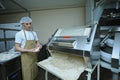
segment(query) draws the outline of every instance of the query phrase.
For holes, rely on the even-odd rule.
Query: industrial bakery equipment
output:
[[[18,52],[3,52],[1,53],[0,54],[0,80],[22,80],[21,64],[21,62],[20,53]]]
[[[119,49],[120,43],[119,44],[120,38],[120,13],[119,4],[119,0],[115,0],[107,1],[109,0],[104,0],[104,2],[98,7],[102,7],[98,10],[99,12],[97,13],[102,12],[102,15],[100,17],[98,20],[96,20],[98,23],[97,34],[98,34],[101,41],[100,42],[100,54],[101,52],[100,63],[101,67],[103,67],[103,68],[111,70],[112,74],[113,72],[112,80],[118,80],[119,76],[120,68],[120,47]],[[99,14],[97,15],[100,15],[101,13]],[[96,18],[96,17],[97,16],[93,17]]]
[[[110,17],[106,18],[102,18],[101,16],[100,22],[100,33],[101,32],[100,36],[101,40],[100,44],[101,48],[101,66],[112,71],[113,73],[113,77],[112,75],[113,80],[118,80],[119,76],[120,69],[119,65],[120,67],[120,47],[119,49],[120,43],[120,31],[119,20],[120,20],[118,16],[113,18]],[[107,10],[108,12],[106,13],[110,14],[113,12],[115,12],[115,14],[119,14],[116,9],[106,9],[104,12],[105,14]],[[107,23],[102,23],[101,22],[103,22],[103,21]],[[109,20],[109,24],[108,22]]]
[[[49,72],[53,74],[59,78],[63,80],[77,80],[81,74],[82,73],[85,71],[88,72],[86,76],[87,80],[91,80],[91,75],[92,73],[98,65],[98,76],[97,80],[99,80],[99,59],[97,59],[96,63],[92,64],[91,61],[92,60],[91,57],[93,53],[93,41],[95,36],[97,25],[97,24],[94,25],[90,27],[88,27],[68,28],[70,29],[66,28],[58,29],[51,38],[49,43],[48,44],[48,51],[50,52],[51,56],[47,59],[44,60],[37,63],[37,65],[46,70],[46,80],[47,80],[47,72]]]
[[[21,65],[21,58],[20,54],[21,56],[20,52],[15,52],[14,46],[15,34],[22,29],[22,26],[18,23],[9,23],[7,24],[0,24],[0,80],[22,80]]]
[[[0,24],[0,52],[7,51],[11,49],[11,47],[12,49],[14,45],[15,35],[16,33],[22,29],[22,26],[18,23],[7,23],[5,24]]]
[[[120,61],[119,63],[120,59],[120,54],[119,56],[120,52],[120,47],[119,49],[120,43],[119,45],[120,38],[120,34],[119,27],[120,29],[119,25],[118,27],[114,26],[112,26],[112,30],[110,31],[106,37],[104,37],[102,42],[101,43],[101,62],[100,62],[102,67],[109,69],[113,72],[113,80],[118,80],[119,76],[120,68],[119,70]]]
[[[119,0],[98,0],[100,1],[93,11],[91,24],[90,22],[91,27],[86,26],[77,28],[76,27],[71,29],[72,28],[66,29],[58,29],[54,34],[50,40],[50,41],[48,44],[48,49],[51,55],[48,59],[41,61],[38,64],[37,62],[38,66],[39,66],[46,70],[46,80],[47,80],[47,72],[49,72],[53,74],[63,80],[77,80],[80,75],[84,72],[86,71],[88,72],[86,76],[87,76],[87,80],[92,80],[91,77],[92,72],[94,71],[97,66],[97,78],[98,80],[100,79],[99,75],[100,71],[100,66],[106,69],[109,69],[113,73],[112,80],[118,80],[120,71],[120,26],[120,17]],[[60,75],[60,74],[64,74],[65,75]],[[74,69],[73,67],[74,65]]]

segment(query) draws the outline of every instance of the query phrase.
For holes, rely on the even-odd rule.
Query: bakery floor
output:
[[[103,68],[101,68],[101,74],[100,72],[101,76],[101,80],[113,80],[112,77],[113,75],[111,71],[107,69]],[[120,72],[119,75],[119,79],[117,80],[120,80]]]
[[[101,78],[100,76],[100,80],[112,80],[112,72],[109,70],[102,68],[101,68],[100,72]],[[43,69],[39,67],[39,70],[38,75],[35,80],[45,80],[45,70],[43,70]],[[58,78],[50,73],[48,73],[48,80],[62,80]],[[86,74],[86,72],[84,72],[84,74],[83,72],[78,80],[88,80],[84,77]],[[93,78],[90,80],[97,80],[96,75],[96,71],[91,75],[95,77],[91,77]],[[119,79],[120,80],[120,76]]]

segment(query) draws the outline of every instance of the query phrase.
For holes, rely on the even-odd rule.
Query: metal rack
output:
[[[0,24],[0,34],[1,32],[0,42],[1,44],[0,49],[3,49],[1,50],[0,51],[0,52],[7,51],[13,47],[14,46],[15,34],[17,32],[20,30],[21,30],[21,25],[17,23],[12,23],[8,24]]]

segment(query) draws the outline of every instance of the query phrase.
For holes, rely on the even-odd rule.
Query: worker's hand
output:
[[[40,51],[40,47],[38,47],[36,48],[30,49],[26,52],[30,52],[35,53]]]
[[[37,49],[39,47],[40,50],[42,47],[42,45],[41,44],[37,44],[36,47]]]
[[[31,49],[27,49],[27,52],[33,53],[37,52],[35,50],[35,48]]]
[[[37,46],[41,49],[42,47],[42,45]]]
[[[36,49],[35,47],[35,52],[39,52],[41,48],[42,47],[37,47]]]

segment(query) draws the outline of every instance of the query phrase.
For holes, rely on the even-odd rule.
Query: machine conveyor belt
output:
[[[54,50],[55,50],[59,51],[73,54],[83,57],[83,56],[86,57],[90,57],[90,55],[89,51],[84,51],[83,53],[83,50],[81,50],[70,48],[57,46],[49,46],[49,49]]]
[[[54,75],[63,80],[77,80],[82,72],[86,69],[86,65],[85,65],[83,57],[81,57],[70,54],[69,55],[63,52],[56,52],[58,53],[53,53],[52,56],[47,59],[44,60],[37,63],[38,66],[53,74]]]

